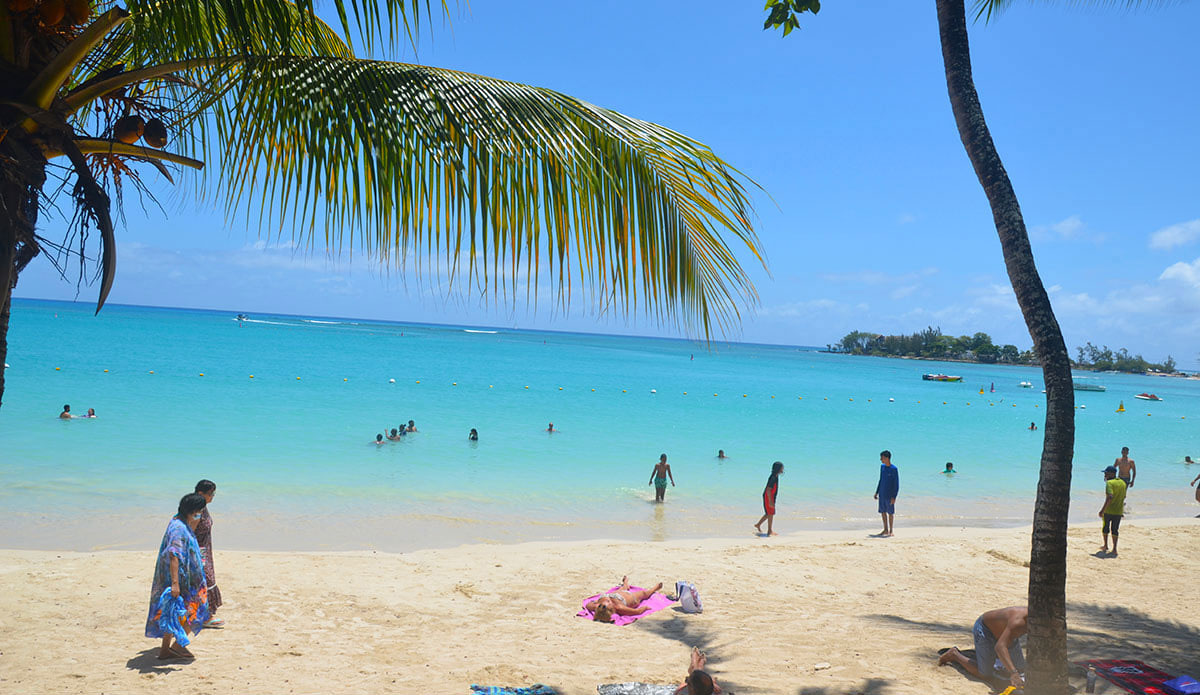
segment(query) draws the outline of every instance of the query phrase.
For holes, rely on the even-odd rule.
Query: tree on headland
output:
[[[315,16],[313,0],[0,0],[0,364],[6,357],[11,295],[19,275],[43,250],[64,274],[66,261],[98,281],[98,312],[112,289],[116,267],[114,205],[130,187],[149,196],[141,177],[158,173],[168,179],[211,163],[197,188],[204,197],[224,203],[227,213],[256,219],[271,236],[289,228],[299,248],[334,255],[353,249],[408,272],[441,272],[458,287],[509,302],[532,295],[539,278],[553,287],[556,303],[567,306],[577,282],[598,309],[630,314],[640,311],[707,337],[730,330],[758,296],[736,256],[745,250],[762,263],[745,177],[702,144],[679,133],[548,90],[446,69],[355,57],[355,41],[370,51],[415,41],[435,4],[448,13],[448,0],[330,0],[325,7],[337,20],[333,27]],[[58,242],[47,237],[47,211],[57,207],[70,222]]]
[[[1049,695],[1069,692],[1067,673],[1065,588],[1066,584],[1067,519],[1074,440],[1074,402],[1070,357],[1045,288],[1038,273],[1017,196],[987,127],[973,79],[968,37],[965,0],[935,0],[948,94],[960,138],[989,203],[1010,281],[1043,370],[1047,401],[1041,467],[1034,513],[1028,592],[1029,614],[1029,692]],[[820,0],[767,0],[768,17],[763,28],[780,27],[785,35],[799,26],[798,14],[819,12]],[[1009,4],[1009,0],[976,0],[977,16],[987,16]]]

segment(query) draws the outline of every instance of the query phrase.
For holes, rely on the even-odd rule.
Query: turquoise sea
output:
[[[736,344],[704,345],[688,341],[256,314],[240,326],[233,313],[109,305],[98,317],[86,303],[14,300],[0,439],[0,547],[74,549],[151,547],[181,495],[202,477],[219,484],[213,511],[223,549],[403,549],[477,542],[602,538],[637,540],[750,535],[772,461],[785,462],[776,525],[782,532],[815,527],[874,529],[878,523],[873,497],[880,449],[891,449],[902,478],[896,525],[1016,525],[1030,522],[1041,444],[1043,396],[1039,369],[856,357],[793,347]],[[1183,455],[1199,456],[1200,381],[1100,373],[1105,393],[1079,392],[1072,519],[1093,519],[1103,492],[1101,469],[1129,445],[1140,473],[1129,500],[1131,517],[1194,515],[1189,483],[1200,467],[1182,465]],[[666,505],[655,505],[648,480],[659,453],[667,453],[678,486],[668,488]],[[374,446],[374,435],[411,418],[420,431],[401,442]],[[923,382],[922,372],[963,374],[963,384]],[[64,402],[80,415],[95,407],[97,419],[56,420]],[[1132,398],[1145,390],[1164,397],[1157,404]],[[951,478],[940,474],[948,460],[962,472]],[[468,442],[469,429],[478,428],[480,441]]]

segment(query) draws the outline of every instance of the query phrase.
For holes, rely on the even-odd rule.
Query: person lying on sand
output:
[[[1012,687],[1020,688],[1024,686],[1023,672],[1025,668],[1025,662],[1018,641],[1019,637],[1027,632],[1028,606],[1013,606],[986,612],[977,619],[973,628],[975,651],[974,660],[964,654],[956,647],[951,647],[940,655],[938,665],[956,664],[973,676],[985,681],[996,677],[1003,678],[1006,673]]]
[[[613,615],[621,615],[625,616],[640,615],[650,610],[649,606],[639,605],[663,587],[661,581],[649,590],[631,591],[627,576],[622,578],[622,584],[618,589],[607,593],[592,601],[587,602],[584,607],[588,610],[593,612],[593,620],[603,622],[611,622]]]
[[[691,653],[687,676],[684,681],[676,691],[674,695],[715,695],[722,692],[715,680],[704,670],[706,663],[706,655],[694,646]]]

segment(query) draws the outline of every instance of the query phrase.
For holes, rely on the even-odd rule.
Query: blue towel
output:
[[[471,688],[473,695],[556,695],[556,692],[548,686],[538,684],[528,687],[512,687],[490,686],[482,686],[472,684]]]

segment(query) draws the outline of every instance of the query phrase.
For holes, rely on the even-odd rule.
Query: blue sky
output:
[[[829,2],[787,39],[762,30],[762,3],[751,0],[580,3],[475,0],[447,26],[437,25],[416,58],[406,49],[386,57],[463,70],[543,86],[676,129],[707,143],[766,189],[754,199],[770,274],[744,255],[762,302],[743,322],[740,340],[823,346],[856,329],[898,334],[934,325],[953,335],[981,331],[1024,348],[1030,343],[1006,277],[988,206],[958,140],[945,89],[933,2]],[[1081,10],[1072,3],[1019,3],[1000,18],[971,26],[975,76],[989,125],[1018,192],[1042,276],[1071,349],[1087,341],[1129,349],[1157,362],[1172,353],[1182,366],[1196,368],[1200,356],[1200,134],[1198,2],[1133,12],[1109,9]],[[565,313],[547,302],[496,307],[490,299],[456,296],[363,257],[335,260],[295,252],[287,239],[265,239],[243,219],[228,220],[213,201],[196,203],[185,176],[179,189],[153,183],[166,213],[130,198],[118,234],[119,268],[111,302],[671,336],[681,333],[645,317],[596,316],[593,307],[577,302]],[[65,281],[41,258],[21,276],[17,297],[76,298],[75,278]],[[54,240],[64,223],[48,214],[40,233]],[[84,286],[77,297],[92,302],[96,288]]]

